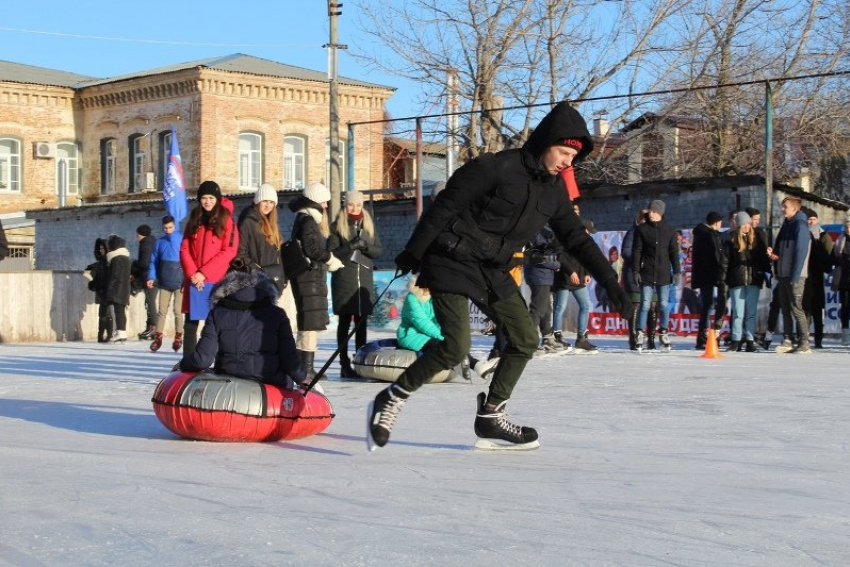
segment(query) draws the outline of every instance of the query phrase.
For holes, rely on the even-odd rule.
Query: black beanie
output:
[[[151,227],[145,224],[138,226],[135,232],[139,235],[146,237],[151,235],[152,231]]]
[[[220,204],[222,199],[222,195],[221,190],[219,186],[216,182],[207,180],[201,183],[198,189],[197,194],[198,199],[205,195],[210,195],[215,197]]]
[[[723,220],[722,215],[718,212],[712,211],[707,214],[706,220],[706,224],[710,225]]]

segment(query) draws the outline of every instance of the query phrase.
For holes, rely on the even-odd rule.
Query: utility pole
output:
[[[341,204],[341,190],[342,170],[340,158],[339,144],[338,81],[338,49],[347,49],[347,45],[338,44],[338,24],[337,19],[341,14],[342,3],[328,0],[328,13],[330,26],[329,43],[324,46],[328,49],[329,108],[330,133],[329,138],[329,166],[328,181],[331,199],[329,206],[329,213],[331,222],[337,217]]]

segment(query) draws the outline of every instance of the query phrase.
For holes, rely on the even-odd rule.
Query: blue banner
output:
[[[179,223],[188,215],[188,207],[183,170],[176,133],[172,125],[171,132],[171,143],[166,171],[163,193],[164,203],[166,211],[175,219],[175,223],[179,228]]]

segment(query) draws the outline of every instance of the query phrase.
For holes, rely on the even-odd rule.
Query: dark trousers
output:
[[[469,314],[469,300],[465,295],[437,292],[432,292],[432,298],[435,315],[440,325],[444,339],[439,345],[424,352],[397,380],[397,384],[409,392],[415,391],[440,371],[455,367],[468,355],[471,345]],[[527,306],[518,291],[508,299],[476,305],[499,326],[503,327],[507,336],[507,342],[491,382],[488,402],[497,404],[508,400],[527,363],[532,357],[538,345],[537,331],[532,323]]]
[[[532,322],[537,330],[538,328],[543,336],[549,335],[553,332],[552,323],[552,313],[551,292],[552,286],[548,285],[530,285],[531,295],[530,306],[529,310]]]
[[[801,343],[808,343],[808,334],[809,324],[803,309],[803,295],[806,278],[801,278],[796,284],[787,278],[780,278],[777,288],[783,321],[784,331],[785,337],[793,338],[793,324],[796,323]]]
[[[157,287],[151,288],[144,287],[144,291],[146,312],[146,324],[148,328],[155,326],[157,322],[158,306],[157,300],[158,292]]]
[[[127,323],[126,305],[115,303],[109,303],[113,309],[114,313],[115,327],[117,331],[125,331]]]
[[[199,320],[190,320],[186,314],[186,319],[184,323],[183,355],[185,357],[191,354],[195,351],[197,345],[198,339]]]
[[[846,290],[842,290],[837,293],[839,294],[840,308],[839,316],[842,330],[847,329],[850,325],[850,291]]]
[[[348,336],[352,323],[356,326],[359,324],[363,316],[351,315],[338,315],[337,340],[337,344],[340,351],[340,359],[348,359]],[[365,345],[367,338],[367,325],[365,322],[358,327],[355,336],[355,351]]]
[[[716,286],[705,286],[699,288],[699,293],[701,305],[698,332],[699,335],[704,334],[708,328],[710,313],[714,307],[715,315],[713,325],[715,330],[719,330],[722,326],[723,317],[725,310],[726,299],[723,293],[718,289],[717,297],[715,301],[715,294]]]

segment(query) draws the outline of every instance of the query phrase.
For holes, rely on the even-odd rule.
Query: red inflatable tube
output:
[[[297,439],[320,433],[329,426],[334,416],[330,403],[324,395],[311,390],[305,397],[301,391],[291,390],[255,381],[220,375],[189,372],[174,372],[160,382],[155,391],[152,400],[156,415],[164,426],[179,436],[197,440],[229,442],[266,442],[284,439]]]

